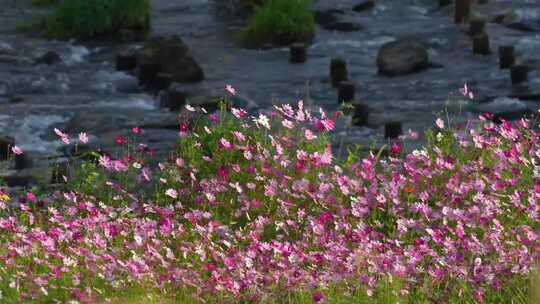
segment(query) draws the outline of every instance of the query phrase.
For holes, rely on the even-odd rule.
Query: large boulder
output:
[[[429,67],[429,57],[427,49],[422,43],[412,40],[401,39],[384,44],[378,51],[377,59],[378,71],[380,75],[391,76],[403,75],[418,72]]]
[[[179,36],[175,35],[170,37],[155,37],[146,41],[141,51],[140,58],[140,63],[151,64],[159,64],[161,72],[171,74],[173,82],[196,82],[204,79],[204,74],[202,69],[192,56],[188,47],[181,39]]]

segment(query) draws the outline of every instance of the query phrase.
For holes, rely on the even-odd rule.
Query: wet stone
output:
[[[35,59],[35,64],[45,64],[50,65],[58,63],[62,61],[60,55],[53,51],[49,51],[47,52],[41,56]]]
[[[157,83],[158,75],[161,71],[161,67],[159,64],[150,62],[144,62],[139,65],[138,77],[139,81],[139,85],[151,88],[155,87]]]
[[[120,52],[116,57],[116,70],[121,71],[127,71],[134,70],[137,66],[138,62],[137,57],[136,55],[128,52]]]
[[[355,23],[349,22],[341,22],[337,21],[339,22],[333,22],[328,24],[324,26],[325,29],[334,31],[347,32],[352,32],[359,31],[362,29],[361,25]]]
[[[375,2],[373,1],[365,1],[363,2],[358,4],[353,7],[353,11],[360,12],[361,12],[372,9],[375,5]]]
[[[506,27],[516,30],[526,32],[533,32],[537,31],[536,29],[524,23],[518,22],[514,22],[506,24]]]
[[[161,105],[163,107],[169,108],[170,111],[179,111],[185,107],[187,99],[187,93],[181,89],[181,88],[176,85],[173,84],[169,89],[166,95],[162,100]]]
[[[188,47],[179,36],[175,35],[176,36],[164,37],[155,37],[146,41],[141,51],[141,61],[150,64],[160,66],[156,73],[160,72],[171,73],[173,82],[197,82],[204,79],[204,74],[201,67],[192,56]]]
[[[335,14],[327,11],[323,11],[317,10],[319,11],[315,11],[314,15],[314,19],[317,24],[322,25],[324,26],[337,21],[337,18]]]
[[[429,67],[429,55],[426,47],[419,41],[402,39],[386,43],[379,50],[377,56],[378,73],[387,76],[395,76],[409,74],[419,72]]]
[[[158,73],[156,76],[156,80],[155,89],[160,90],[164,90],[170,87],[170,86],[172,82],[172,74],[168,73]]]

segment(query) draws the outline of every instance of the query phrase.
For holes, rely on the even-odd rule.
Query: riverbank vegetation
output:
[[[52,12],[49,16],[43,17],[31,27],[39,31],[43,31],[46,35],[58,38],[83,38],[83,39],[106,35],[111,35],[122,29],[141,30],[147,30],[150,25],[150,11],[151,9],[149,0],[90,0],[33,0],[34,5],[53,5]]]
[[[249,19],[245,29],[241,34],[241,38],[246,45],[252,47],[261,47],[266,44],[279,45],[287,45],[293,42],[302,41],[308,41],[312,39],[315,28],[314,15],[311,8],[312,0],[268,0],[260,6],[256,8],[254,15]]]
[[[20,194],[0,191],[0,296],[4,304],[30,300],[34,303],[75,300],[81,303],[111,302],[166,303],[352,303],[533,303],[535,270],[540,260],[540,181],[537,175],[540,152],[538,137],[529,120],[493,124],[486,113],[477,124],[458,129],[449,120],[437,119],[435,128],[427,132],[427,145],[408,154],[400,148],[406,136],[392,146],[388,158],[374,153],[363,159],[353,152],[344,161],[334,158],[329,140],[337,113],[312,112],[301,104],[276,106],[271,113],[250,115],[237,107],[206,115],[202,109],[187,106],[179,121],[179,140],[176,150],[154,167],[152,148],[140,143],[145,131],[135,126],[130,134],[119,134],[115,142],[124,149],[122,155],[95,154],[97,161],[84,163],[58,192],[30,191]],[[62,142],[77,141],[60,130],[54,130]],[[89,136],[80,133],[78,141],[87,141]]]

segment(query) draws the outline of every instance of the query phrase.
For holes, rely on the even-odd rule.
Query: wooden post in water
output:
[[[393,121],[385,124],[385,135],[384,135],[386,139],[393,139],[399,137],[402,133],[402,123],[398,121]]]
[[[369,112],[369,107],[367,104],[363,103],[355,103],[357,104],[353,104],[354,110],[352,120],[352,124],[356,126],[365,126],[368,124]]]
[[[515,65],[510,68],[512,85],[515,85],[523,83],[528,81],[528,70],[527,66],[523,65]]]
[[[489,55],[491,51],[490,50],[490,44],[488,35],[485,32],[479,35],[478,35],[473,38],[473,52],[474,54],[485,55]]]
[[[485,29],[485,20],[480,18],[475,18],[470,20],[470,34],[471,36],[475,36],[483,33]]]
[[[331,60],[330,68],[330,72],[331,82],[333,87],[338,87],[341,82],[343,81],[347,81],[348,79],[348,73],[346,65],[346,63],[343,59],[339,58],[335,58]]]
[[[290,62],[293,63],[303,63],[306,61],[307,55],[306,45],[303,43],[293,43],[290,47]]]
[[[500,46],[499,49],[499,64],[501,69],[511,68],[510,67],[515,64],[514,47],[515,46]]]
[[[343,81],[339,84],[338,93],[338,103],[351,102],[354,100],[356,87],[354,83],[350,81]]]
[[[443,7],[447,6],[451,4],[451,0],[439,0],[439,7]]]
[[[463,23],[470,13],[471,0],[455,0],[455,13],[454,20],[456,24],[458,24]]]

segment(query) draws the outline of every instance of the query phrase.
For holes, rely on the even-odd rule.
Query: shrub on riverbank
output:
[[[245,30],[241,33],[241,38],[246,45],[252,47],[260,47],[268,43],[276,45],[286,45],[296,41],[306,41],[311,39],[315,29],[314,16],[311,8],[312,0],[268,0],[262,6],[257,8],[255,14],[249,20]]]
[[[111,34],[118,30],[127,28],[143,30],[149,28],[150,10],[150,0],[64,0],[59,2],[52,16],[46,19],[45,24],[47,33],[52,36],[64,38],[88,38],[100,35]]]
[[[0,290],[5,303],[21,301],[46,302],[75,300],[89,302],[110,298],[115,304],[126,300],[130,293],[155,296],[157,302],[186,303],[204,299],[212,303],[422,303],[528,303],[534,266],[540,261],[540,180],[535,174],[540,155],[538,137],[527,120],[497,125],[485,120],[469,130],[450,129],[448,121],[437,120],[437,129],[427,134],[428,143],[423,149],[402,155],[399,146],[393,146],[388,159],[372,155],[364,159],[352,154],[344,162],[333,158],[327,137],[334,127],[334,114],[309,111],[300,102],[297,108],[287,105],[276,107],[272,113],[250,116],[240,108],[202,116],[202,109],[188,107],[179,122],[180,135],[177,150],[152,170],[147,159],[153,155],[151,148],[137,143],[144,131],[134,127],[132,135],[117,137],[117,143],[125,147],[126,154],[116,157],[101,155],[98,164],[86,163],[62,192],[54,193],[50,199],[27,192],[20,200],[20,209],[8,208],[8,194],[0,193]],[[56,130],[63,142],[69,142],[69,136]]]

